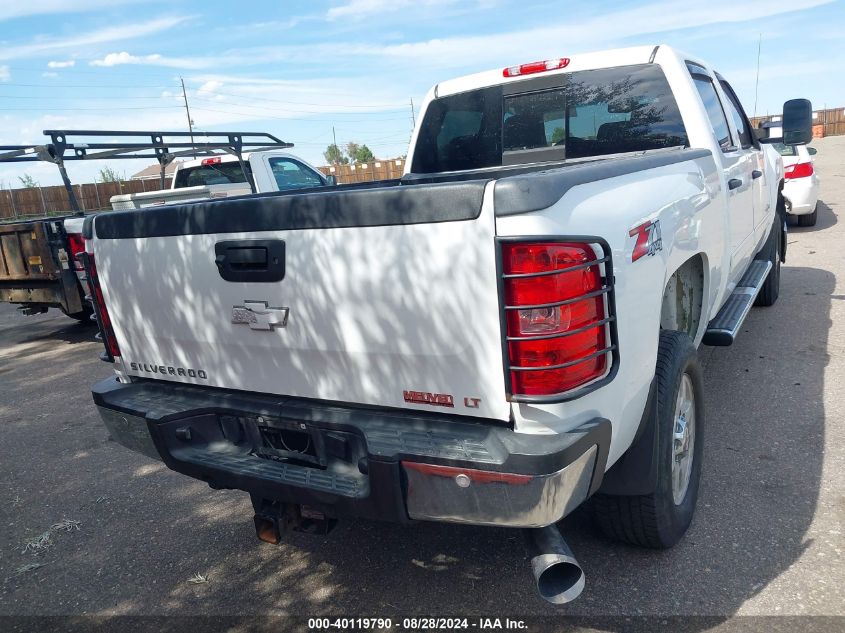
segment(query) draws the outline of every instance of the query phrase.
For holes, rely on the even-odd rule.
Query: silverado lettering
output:
[[[137,371],[157,374],[178,376],[196,378],[207,380],[208,378],[206,371],[195,369],[142,363],[130,362],[130,367],[131,371]]]

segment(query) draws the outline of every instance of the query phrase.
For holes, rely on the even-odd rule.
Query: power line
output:
[[[201,106],[199,107],[195,106],[194,111],[223,113],[228,114],[258,118],[264,118],[288,121],[301,121],[326,122],[337,121],[336,117],[332,118],[298,117],[287,117],[275,116],[261,112],[251,112],[224,110]],[[345,119],[340,122],[347,123],[371,123],[393,121],[407,120],[407,116],[397,118],[380,118],[358,119]],[[252,107],[250,106],[240,106],[233,104],[236,107]],[[201,101],[205,102],[205,100],[195,99],[195,101]]]
[[[391,108],[391,111],[399,111],[404,110],[404,107],[398,107],[398,103],[382,104],[346,104],[334,102],[330,103],[324,103],[304,102],[284,100],[272,98],[255,96],[247,94],[238,94],[225,92],[221,92],[217,90],[205,90],[200,88],[195,89],[198,93],[249,99],[288,104],[297,105],[326,106],[332,105],[337,106],[353,108]],[[298,110],[289,110],[295,112]]]
[[[174,84],[105,84],[101,83],[95,84],[63,84],[47,83],[41,84],[9,82],[3,82],[2,86],[32,87],[45,88],[97,88],[101,89],[122,88],[173,88]]]
[[[200,97],[194,96],[194,100],[217,105],[230,105],[236,107],[244,107],[256,109],[268,110],[286,112],[290,112],[299,114],[320,113],[332,113],[332,110],[322,110],[318,111],[312,110],[299,110],[269,106],[253,105],[243,103],[228,101],[217,101]],[[405,109],[397,109],[395,110],[374,110],[373,113],[376,114],[387,112],[400,112]],[[314,104],[329,108],[333,106],[346,107],[341,104]],[[350,113],[351,114],[362,115],[368,113],[362,112]]]
[[[172,105],[170,106],[149,106],[127,107],[114,106],[97,108],[37,108],[38,111],[95,111],[104,112],[118,110],[137,110],[181,108],[181,105]],[[34,108],[31,107],[27,108],[0,108],[0,111],[23,111],[32,112]]]

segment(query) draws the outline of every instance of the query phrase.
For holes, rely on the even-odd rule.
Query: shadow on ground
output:
[[[4,614],[106,613],[111,614],[332,614],[398,617],[411,614],[562,615],[710,614],[728,617],[792,565],[809,546],[804,537],[816,509],[824,450],[823,390],[834,275],[821,269],[784,267],[780,302],[772,308],[755,308],[733,348],[704,350],[707,418],[704,475],[697,516],[687,537],[673,550],[657,553],[605,541],[592,528],[588,506],[564,520],[562,527],[587,576],[587,588],[579,600],[563,609],[549,606],[536,597],[518,531],[428,524],[407,527],[358,521],[343,522],[329,537],[293,535],[279,548],[260,543],[253,534],[249,497],[236,491],[215,492],[113,443],[97,419],[86,388],[110,370],[96,359],[101,345],[91,342],[61,348],[57,364],[70,371],[51,370],[35,352],[15,358],[15,371],[0,374],[0,421],[7,431],[0,448],[0,521],[6,527],[0,543],[0,602]],[[54,321],[54,340],[43,332],[35,334],[36,350],[52,359],[57,344],[90,331],[76,324]],[[63,517],[81,521],[79,531],[53,533],[52,545],[39,554],[23,553],[25,543]],[[814,328],[793,327],[795,322],[816,324]],[[828,206],[819,221],[831,221]],[[197,573],[208,582],[188,582]],[[34,563],[43,567],[21,571]]]

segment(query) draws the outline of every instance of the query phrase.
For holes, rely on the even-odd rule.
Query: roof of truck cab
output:
[[[543,72],[544,76],[570,73],[570,72],[648,63],[652,61],[655,51],[659,48],[662,56],[668,53],[681,56],[692,61],[696,61],[693,57],[684,55],[668,46],[660,44],[616,49],[587,53],[568,53],[562,45],[559,55],[543,57],[527,53],[524,59],[514,60],[510,67],[545,59],[568,58],[569,62],[565,68]],[[510,78],[503,77],[504,67],[501,67],[448,80],[437,84],[434,89],[434,97],[440,97],[485,87],[526,80],[526,77],[517,76]]]

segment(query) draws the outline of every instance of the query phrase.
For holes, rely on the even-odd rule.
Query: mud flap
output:
[[[632,496],[649,494],[654,491],[657,485],[658,444],[657,427],[657,384],[655,376],[651,383],[648,397],[636,436],[631,446],[605,475],[599,491],[600,494]]]

